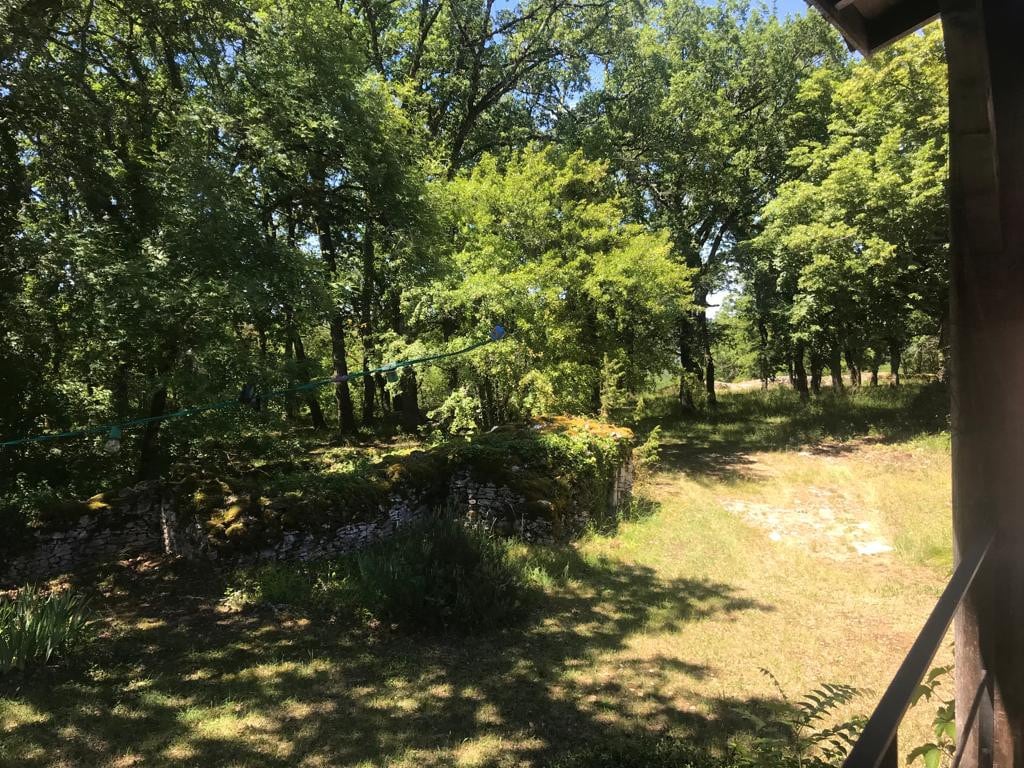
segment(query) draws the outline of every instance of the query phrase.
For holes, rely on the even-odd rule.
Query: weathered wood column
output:
[[[965,551],[976,541],[997,530],[996,543],[955,623],[958,734],[984,669],[990,670],[995,680],[995,765],[1024,768],[1024,2],[1020,0],[941,0],[950,78],[950,191],[952,239],[951,298],[953,478],[953,520],[957,551]],[[979,758],[977,737],[972,733],[962,765],[976,767]]]

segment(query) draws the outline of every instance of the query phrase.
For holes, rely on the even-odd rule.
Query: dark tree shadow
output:
[[[586,561],[570,550],[564,557],[570,576],[522,626],[468,637],[422,638],[392,635],[266,610],[231,615],[219,607],[225,582],[214,568],[185,563],[150,569],[143,563],[112,569],[101,584],[104,634],[78,666],[41,670],[23,678],[0,681],[0,694],[33,713],[5,730],[0,762],[27,766],[128,764],[288,766],[378,764],[404,755],[420,765],[452,765],[465,745],[476,743],[482,765],[543,765],[578,760],[602,744],[611,750],[647,743],[652,732],[669,731],[709,755],[722,751],[729,733],[748,726],[732,715],[738,707],[778,706],[777,702],[709,700],[706,714],[681,706],[680,687],[714,672],[705,666],[666,656],[622,661],[611,678],[592,677],[592,661],[625,648],[630,638],[642,631],[665,632],[705,618],[740,617],[746,612],[772,610],[726,584],[694,579],[661,580],[651,568],[609,561]],[[226,708],[234,715],[230,722],[217,721]]]
[[[666,439],[661,452],[661,467],[684,472],[698,481],[721,482],[758,479],[757,469],[749,453],[787,450],[805,450],[814,454],[840,456],[852,453],[868,443],[888,445],[947,430],[949,409],[948,392],[944,384],[934,382],[923,385],[906,385],[900,388],[868,387],[842,395],[826,393],[806,404],[802,403],[793,391],[782,389],[763,392],[735,393],[722,397],[716,408],[663,423]],[[655,426],[641,423],[640,431]]]

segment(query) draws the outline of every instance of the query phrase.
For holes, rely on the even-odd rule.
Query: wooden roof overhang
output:
[[[867,56],[917,29],[940,15],[939,0],[805,0],[820,11],[844,36],[852,48]]]

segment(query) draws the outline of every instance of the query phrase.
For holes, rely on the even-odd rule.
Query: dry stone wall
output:
[[[374,544],[390,536],[401,528],[426,514],[427,507],[396,496],[390,500],[390,505],[379,519],[336,527],[326,526],[319,532],[297,531],[283,531],[280,542],[259,551],[253,559],[285,561],[289,560],[308,561],[326,559],[350,553]]]
[[[148,552],[163,551],[165,547],[164,522],[161,518],[160,489],[155,485],[142,485],[128,489],[110,502],[92,505],[91,509],[66,526],[56,530],[52,526],[35,531],[29,544],[22,548],[23,552],[0,566],[0,582],[13,584],[72,571],[81,565]]]
[[[306,561],[324,559],[349,553],[379,542],[428,512],[438,502],[412,493],[391,495],[374,518],[340,525],[323,524],[314,530],[284,529],[268,537],[263,547],[244,552],[222,550],[212,544],[199,521],[185,518],[172,500],[179,497],[174,488],[155,483],[136,486],[100,503],[82,505],[88,511],[57,529],[53,526],[33,532],[31,541],[6,563],[0,562],[0,586],[11,586],[59,575],[90,564],[147,553],[245,563],[260,561]],[[470,468],[455,469],[447,486],[447,503],[466,514],[468,519],[502,535],[517,536],[532,542],[551,542],[573,538],[583,532],[594,514],[614,517],[630,502],[634,472],[632,456],[627,447],[614,473],[604,510],[591,510],[572,505],[554,509],[554,502],[543,499],[527,499],[523,493],[501,483],[478,478]]]

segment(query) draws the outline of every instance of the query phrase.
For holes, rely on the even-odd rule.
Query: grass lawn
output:
[[[825,681],[847,682],[871,690],[849,710],[868,713],[933,605],[949,572],[949,443],[929,392],[908,387],[904,393],[866,393],[850,402],[799,409],[778,395],[731,394],[711,419],[665,423],[663,465],[643,481],[641,492],[654,502],[650,515],[622,524],[613,535],[594,535],[557,559],[558,572],[533,619],[520,627],[469,638],[414,638],[267,609],[233,613],[223,609],[223,576],[182,564],[157,569],[147,562],[124,563],[106,573],[94,601],[103,615],[104,635],[77,665],[42,670],[25,678],[0,680],[0,764],[26,766],[279,766],[566,765],[594,746],[642,751],[650,733],[672,733],[713,751],[724,749],[728,736],[745,726],[737,711],[779,708],[779,695],[762,666],[794,697]],[[931,711],[915,711],[901,744],[921,743]],[[863,544],[874,545],[879,554],[857,554]]]

